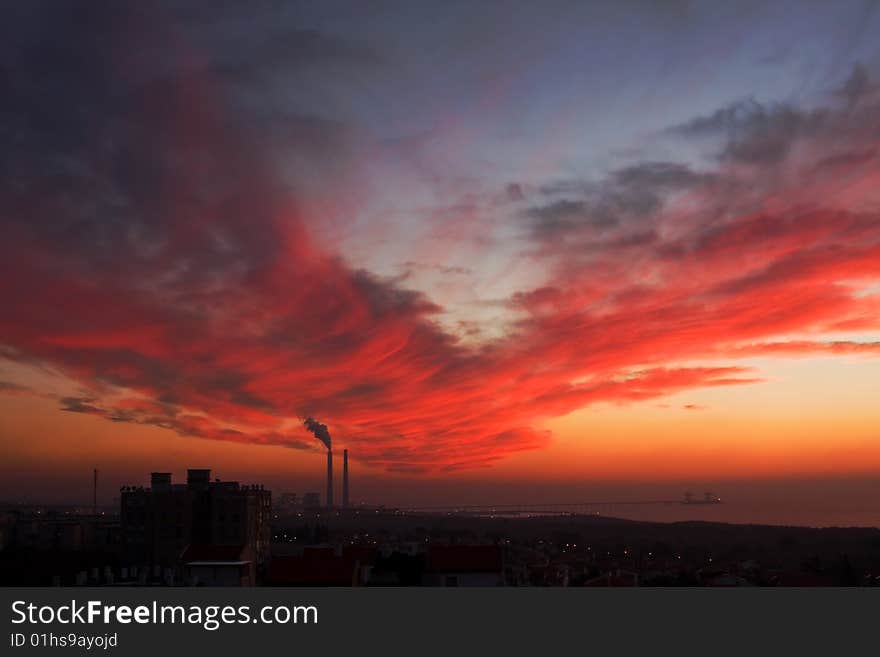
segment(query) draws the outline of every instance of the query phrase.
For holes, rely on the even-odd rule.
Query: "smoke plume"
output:
[[[304,426],[320,440],[327,448],[329,451],[331,448],[331,437],[327,426],[317,421],[311,417],[309,417],[304,420]]]

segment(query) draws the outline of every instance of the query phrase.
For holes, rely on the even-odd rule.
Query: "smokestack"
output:
[[[332,451],[328,449],[327,456],[327,482],[326,501],[326,505],[328,508],[332,508],[334,504],[333,495],[333,474]]]
[[[343,508],[347,508],[350,506],[349,487],[348,453],[348,449],[343,449],[343,475],[342,494],[343,498],[342,501]]]
[[[97,492],[98,474],[98,470],[96,467],[93,471],[93,516],[97,517]]]

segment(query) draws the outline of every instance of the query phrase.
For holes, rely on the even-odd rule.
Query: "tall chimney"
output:
[[[348,508],[350,504],[349,491],[349,481],[348,458],[348,449],[343,449],[343,478],[342,493],[343,499],[342,503],[344,508]]]
[[[327,454],[327,480],[326,501],[326,505],[328,508],[332,508],[334,504],[333,495],[333,473],[332,450],[328,449]]]
[[[93,471],[93,506],[92,508],[93,512],[93,516],[97,517],[97,496],[98,474],[98,470],[96,467]]]

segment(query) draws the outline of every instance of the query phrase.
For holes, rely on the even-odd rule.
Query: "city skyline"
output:
[[[324,447],[302,424],[308,416],[328,426],[336,453],[350,451],[354,500],[383,504],[480,501],[675,498],[685,490],[714,490],[733,502],[712,519],[880,526],[880,142],[880,15],[874,3],[807,4],[593,3],[444,3],[443,7],[397,3],[257,3],[253,6],[160,2],[135,7],[109,3],[20,3],[0,28],[0,132],[8,146],[0,151],[0,304],[0,439],[4,454],[0,500],[91,500],[91,468],[102,471],[103,503],[148,472],[210,466],[228,480],[265,482],[277,491],[323,491]]]

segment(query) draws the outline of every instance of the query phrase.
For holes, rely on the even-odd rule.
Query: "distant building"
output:
[[[209,469],[189,469],[186,484],[172,484],[170,473],[151,473],[151,488],[123,487],[121,494],[121,524],[126,556],[134,564],[178,570],[183,563],[184,551],[190,546],[226,546],[249,549],[256,571],[262,571],[268,562],[270,551],[271,492],[260,486],[244,486],[236,482],[211,481]]]
[[[68,551],[99,550],[116,551],[120,541],[120,527],[114,519],[101,516],[86,516],[50,511],[19,511],[5,514],[0,518],[0,529],[3,544],[23,549]]]
[[[306,492],[303,496],[303,507],[306,509],[316,509],[321,507],[321,502],[319,493],[315,492]]]
[[[276,512],[289,513],[295,512],[301,508],[301,503],[296,493],[282,493],[274,506]]]

